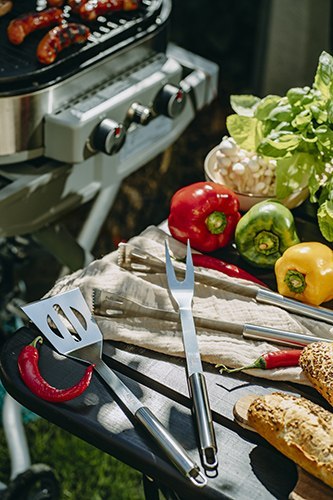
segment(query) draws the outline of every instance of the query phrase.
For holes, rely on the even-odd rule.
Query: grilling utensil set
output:
[[[145,429],[183,475],[187,476],[197,487],[203,487],[208,482],[199,467],[156,417],[130,390],[107,364],[102,359],[103,336],[80,290],[77,288],[27,305],[22,307],[23,311],[45,336],[51,344],[59,353],[72,358],[94,364],[96,372],[101,376],[130,412]],[[199,446],[202,463],[205,470],[217,470],[217,451],[216,442],[205,380],[202,368],[199,350],[191,308],[194,286],[194,275],[190,245],[187,245],[187,263],[185,281],[177,282],[168,249],[166,245],[166,266],[169,289],[178,304],[183,332],[183,340],[187,364],[187,373],[189,389],[192,400],[192,408],[199,439]]]
[[[188,478],[198,487],[203,487],[208,482],[199,467],[148,408],[143,405],[140,401],[102,359],[103,336],[80,290],[77,288],[27,305],[21,308],[41,331],[57,351],[66,356],[95,364],[95,369],[132,414],[146,430],[180,472]],[[192,411],[197,433],[201,461],[206,472],[217,469],[217,448],[207,389],[203,371],[192,312],[192,303],[194,288],[194,272],[190,244],[187,244],[186,271],[184,281],[178,281],[171,260],[167,242],[165,242],[166,272],[169,291],[178,307],[182,330],[189,392],[192,402]],[[270,340],[297,346],[324,339],[253,325],[243,325],[242,333],[244,337]],[[325,319],[331,322],[331,318],[326,318],[327,310],[322,310],[316,319]],[[303,315],[312,315],[314,310],[308,310],[301,304]],[[279,305],[288,309],[283,298],[283,302]],[[292,311],[295,301],[288,305]],[[268,296],[267,303],[271,303]]]

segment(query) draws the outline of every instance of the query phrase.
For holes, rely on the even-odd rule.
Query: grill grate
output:
[[[93,22],[85,23],[91,29],[91,34],[86,44],[69,47],[59,54],[55,62],[45,67],[39,63],[36,56],[37,45],[48,30],[40,30],[29,35],[20,46],[14,46],[7,40],[7,27],[10,21],[23,13],[46,8],[46,0],[15,1],[15,6],[11,13],[0,19],[0,91],[13,90],[23,88],[28,82],[30,86],[39,87],[54,83],[76,72],[84,62],[86,67],[90,60],[102,52],[116,46],[139,38],[153,26],[159,23],[158,19],[162,8],[163,0],[142,0],[138,11],[115,12],[106,17],[100,16]],[[71,13],[71,9],[65,5],[64,12],[66,21],[84,23],[79,17]]]

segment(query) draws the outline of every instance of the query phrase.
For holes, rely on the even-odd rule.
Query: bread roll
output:
[[[322,396],[333,406],[333,343],[325,342],[316,342],[307,345],[304,349],[300,357],[299,363],[306,376]]]
[[[310,401],[304,398],[281,393],[274,393],[258,397],[251,404],[248,410],[248,422],[255,430],[271,444],[285,455],[311,474],[318,478],[331,487],[333,487],[333,414]]]

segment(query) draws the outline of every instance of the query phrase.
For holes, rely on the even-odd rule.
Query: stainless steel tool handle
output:
[[[298,333],[292,332],[255,325],[248,324],[244,324],[243,331],[243,336],[246,338],[269,341],[285,345],[292,347],[302,347],[310,343],[322,341],[327,342],[332,342],[333,340],[300,334]]]
[[[156,443],[160,446],[175,466],[197,486],[202,488],[207,483],[207,479],[201,472],[197,464],[191,459],[187,453],[147,407],[142,406],[142,407],[138,409],[135,415],[140,422],[154,439]]]
[[[202,366],[199,349],[192,312],[190,309],[180,308],[180,313],[183,335],[183,340],[185,351],[187,366],[189,391],[192,401],[192,407],[198,433],[201,456],[203,466],[207,469],[216,469],[218,463],[217,458],[217,448],[209,401],[207,388],[204,376],[202,372]]]
[[[277,306],[294,313],[313,318],[313,319],[320,320],[324,321],[328,323],[333,324],[333,311],[329,309],[317,306],[312,306],[283,296],[277,293],[266,290],[260,289],[259,290],[256,295],[256,300],[259,302]]]
[[[199,438],[200,448],[203,466],[207,469],[216,469],[218,464],[217,453],[217,448],[213,423],[209,402],[205,376],[201,373],[193,373],[189,378],[189,388],[193,403],[193,409],[196,421]]]
[[[144,426],[151,436],[181,473],[185,474],[197,487],[203,487],[207,482],[207,480],[200,470],[197,464],[193,461],[182,447],[159,421],[148,408],[143,406],[141,402],[104,361],[101,360],[96,363],[95,369],[115,393],[132,414],[135,415],[139,422]]]

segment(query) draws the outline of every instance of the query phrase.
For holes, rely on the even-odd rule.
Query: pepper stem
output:
[[[206,226],[208,230],[211,234],[220,234],[225,230],[227,223],[227,219],[225,213],[217,211],[213,211],[215,212],[210,213],[206,219],[205,222]]]
[[[28,345],[34,346],[32,347],[37,347],[38,342],[39,343],[43,343],[43,339],[42,336],[38,336]]]
[[[300,272],[296,270],[288,270],[285,276],[284,281],[287,285],[290,291],[296,293],[303,293],[307,285],[305,279],[305,275]]]
[[[266,367],[266,363],[263,357],[261,356],[255,360],[252,364],[243,366],[239,368],[237,368],[231,369],[222,364],[218,364],[214,367],[219,368],[219,372],[222,374],[224,372],[230,373],[239,372],[243,370],[257,368],[261,369],[265,369]]]
[[[260,231],[254,238],[254,244],[257,251],[258,252],[265,255],[270,255],[277,252],[279,249],[279,240],[278,236],[271,232],[267,231]]]

